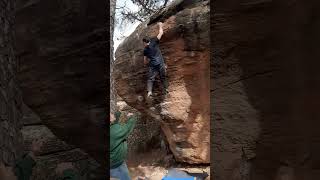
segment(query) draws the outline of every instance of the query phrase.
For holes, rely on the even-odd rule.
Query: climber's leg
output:
[[[166,94],[167,94],[167,90],[168,86],[166,78],[166,73],[165,66],[163,65],[161,65],[159,69],[159,74],[163,87],[163,93]]]
[[[118,167],[114,169],[110,169],[110,177],[115,178],[122,180],[129,180],[131,179],[129,173],[126,163],[127,162],[123,162],[123,164],[122,164]]]
[[[148,80],[147,85],[148,97],[152,95],[153,84],[158,73],[157,69],[153,67],[149,67]]]

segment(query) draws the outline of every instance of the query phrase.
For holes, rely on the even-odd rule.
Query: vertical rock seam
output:
[[[116,4],[116,0],[111,0],[110,3],[110,112],[114,112],[115,111],[116,103],[116,90],[114,86],[114,79],[112,75],[113,71],[114,57],[114,43],[113,38],[115,22],[115,14]]]

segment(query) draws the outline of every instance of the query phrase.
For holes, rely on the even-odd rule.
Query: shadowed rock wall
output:
[[[230,0],[213,3],[215,13],[212,20],[211,32],[212,42],[211,80],[212,122],[212,158],[214,179],[219,180],[249,180],[274,180],[279,179],[296,180],[300,179],[309,180],[320,179],[319,165],[320,159],[319,153],[320,147],[319,120],[320,116],[318,108],[320,100],[319,91],[320,87],[319,64],[318,60],[320,56],[318,48],[320,24],[319,3],[315,1],[286,0],[274,1],[264,0],[260,1],[248,0]]]
[[[105,26],[105,12],[106,2],[102,1],[91,1],[87,0],[75,1],[62,1],[58,0],[42,1],[31,0],[25,1],[19,0],[17,7],[16,16],[17,52],[19,56],[20,71],[19,72],[19,79],[21,83],[24,101],[35,113],[39,115],[44,124],[58,137],[70,144],[82,149],[99,162],[106,165],[107,141],[106,128],[103,126],[105,122],[106,94],[106,76],[107,65],[106,58],[107,36],[109,28]]]
[[[17,77],[17,73],[18,65],[16,55],[14,49],[14,33],[13,24],[15,20],[13,14],[15,5],[15,1],[9,0],[4,0],[0,2],[0,72],[0,162],[10,166],[14,165],[15,160],[22,152],[22,136],[20,130],[22,126],[21,120],[22,116],[22,111],[21,107],[22,103],[22,98],[20,89],[18,85]]]
[[[23,136],[24,142],[24,150],[28,153],[32,141],[42,138],[43,144],[40,150],[39,154],[36,159],[36,165],[33,169],[33,174],[31,178],[33,180],[54,180],[58,178],[55,170],[58,164],[64,162],[72,162],[75,166],[76,171],[81,175],[83,180],[92,180],[105,179],[105,175],[104,171],[96,161],[92,159],[89,155],[82,150],[74,146],[68,144],[63,141],[53,134],[46,126],[42,124],[40,117],[36,114],[29,108],[25,105],[23,105],[23,117],[22,119],[23,123],[23,127],[21,131]]]

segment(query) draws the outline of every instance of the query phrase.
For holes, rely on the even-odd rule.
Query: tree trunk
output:
[[[116,4],[116,0],[110,0],[110,112],[112,113],[115,111],[116,107],[116,91],[114,85],[113,71],[114,55],[114,43],[113,39],[115,22],[115,14]]]

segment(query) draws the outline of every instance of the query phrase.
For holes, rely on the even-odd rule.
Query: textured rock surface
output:
[[[87,154],[78,148],[67,144],[63,141],[58,138],[45,126],[41,124],[41,119],[30,109],[24,105],[23,108],[23,119],[22,119],[24,126],[22,129],[22,133],[24,141],[24,148],[28,153],[32,141],[42,138],[43,142],[43,146],[42,146],[36,161],[37,163],[33,170],[32,180],[54,180],[58,177],[55,172],[55,167],[56,169],[58,163],[67,162],[72,162],[75,166],[78,171],[81,172],[82,178],[90,180],[95,179],[105,179],[104,172],[103,174],[99,173],[99,164],[95,161]]]
[[[134,158],[139,154],[144,154],[151,151],[157,150],[161,147],[161,143],[165,143],[163,141],[164,138],[162,133],[161,132],[161,125],[159,121],[155,121],[149,120],[153,118],[151,118],[147,116],[145,116],[135,109],[131,107],[124,101],[118,95],[117,100],[117,109],[121,111],[123,115],[120,119],[126,122],[127,118],[126,114],[130,112],[135,114],[137,116],[138,120],[135,127],[132,132],[129,136],[127,141],[128,145],[128,155],[129,153],[128,159]]]
[[[139,26],[119,47],[116,52],[116,59],[114,73],[117,92],[119,96],[131,106],[138,110],[143,114],[156,118],[163,120],[161,126],[172,151],[177,161],[192,163],[209,163],[209,156],[210,152],[209,145],[209,129],[210,125],[209,118],[210,109],[209,102],[209,51],[208,47],[209,43],[209,8],[208,1],[194,1],[191,3],[177,3],[174,7],[170,7],[160,14],[150,19],[157,19],[157,16],[164,17],[164,33],[160,47],[168,67],[167,72],[169,84],[169,96],[163,97],[159,91],[159,86],[154,86],[156,96],[152,102],[147,102],[143,99],[146,94],[147,68],[143,64],[143,57],[142,53],[143,49],[142,38],[147,34],[151,36],[156,36],[158,32],[158,26],[153,23],[150,26],[146,27],[147,22]]]
[[[87,0],[75,1],[64,1],[56,0],[48,1],[20,0],[17,5],[16,18],[17,49],[19,54],[20,66],[19,79],[21,84],[24,100],[27,105],[38,114],[45,125],[56,135],[68,143],[76,146],[84,150],[101,163],[106,163],[106,144],[107,140],[106,135],[106,129],[101,125],[105,122],[106,94],[106,81],[105,77],[106,69],[106,48],[108,44],[106,41],[108,27],[105,27],[105,12],[106,2],[102,1],[91,1]]]
[[[116,104],[117,103],[116,96],[117,98],[116,90],[114,84],[114,79],[112,75],[113,71],[113,65],[115,60],[114,55],[114,43],[113,39],[114,35],[115,19],[115,15],[117,0],[111,0],[110,3],[110,36],[111,38],[109,39],[110,49],[109,47],[110,58],[109,62],[110,62],[109,66],[110,70],[109,79],[110,77],[110,107],[110,112],[113,113],[115,112]]]
[[[213,6],[216,10],[212,20],[212,56],[211,67],[213,71],[211,78],[212,124],[212,160],[214,180],[272,180],[285,179],[290,180],[297,179],[312,180],[320,178],[319,167],[320,158],[319,154],[320,146],[319,142],[320,134],[318,129],[320,115],[318,110],[320,97],[318,92],[320,88],[319,61],[320,54],[318,49],[320,24],[319,17],[319,4],[314,1],[309,2],[288,0],[278,1],[261,0],[263,1],[246,0],[242,1],[231,0],[215,2]]]
[[[20,130],[22,125],[21,120],[22,116],[21,107],[22,101],[20,89],[19,90],[17,79],[17,60],[14,51],[14,34],[13,27],[14,17],[12,13],[14,12],[14,1],[10,0],[2,0],[0,3],[0,72],[0,162],[1,162],[7,165],[13,165],[15,158],[19,156],[22,152],[22,136]]]

